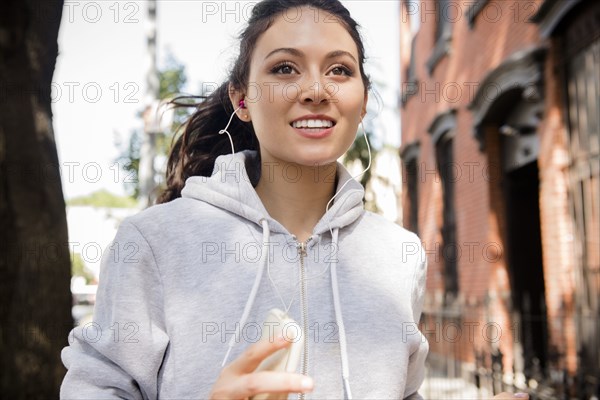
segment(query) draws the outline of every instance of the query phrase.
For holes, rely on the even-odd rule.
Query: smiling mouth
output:
[[[305,121],[296,121],[290,124],[296,133],[303,137],[310,139],[321,139],[329,136],[333,134],[333,129],[336,124],[334,121],[326,120],[321,120],[321,123],[316,123],[313,121],[309,124]]]
[[[336,122],[327,120],[321,121],[310,120],[308,121],[296,121],[289,124],[293,128],[302,130],[311,131],[315,131],[315,132],[332,128],[336,125]]]

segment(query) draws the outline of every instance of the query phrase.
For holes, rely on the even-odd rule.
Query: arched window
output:
[[[401,154],[404,170],[404,177],[406,184],[405,188],[407,192],[406,197],[407,199],[408,211],[405,216],[404,226],[408,229],[417,234],[419,234],[418,214],[419,214],[419,170],[418,166],[419,154],[419,142],[408,145]]]
[[[454,137],[456,126],[456,110],[453,109],[437,116],[428,130],[432,137],[432,141],[435,147],[437,169],[441,179],[443,198],[443,207],[441,233],[443,243],[441,247],[444,263],[444,282],[445,298],[447,303],[452,302],[458,294],[459,288],[458,272],[457,268],[458,260],[458,250],[456,230],[455,201],[455,185],[456,181],[454,155]]]

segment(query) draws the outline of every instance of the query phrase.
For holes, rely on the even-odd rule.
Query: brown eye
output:
[[[345,75],[348,76],[352,76],[352,71],[348,68],[344,66],[340,65],[333,68],[331,71],[334,75],[339,76]]]
[[[271,69],[271,73],[273,73],[278,74],[276,73],[285,74],[289,74],[293,73],[294,69],[294,68],[291,64],[287,63],[283,63],[277,65]]]

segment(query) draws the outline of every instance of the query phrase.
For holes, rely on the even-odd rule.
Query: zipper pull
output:
[[[306,255],[306,246],[304,242],[299,242],[297,246],[298,250],[300,256],[303,257]]]
[[[311,236],[305,241],[307,242],[297,242],[297,248],[300,256],[302,256],[302,257],[307,255],[307,248],[308,242],[309,242],[314,238]]]

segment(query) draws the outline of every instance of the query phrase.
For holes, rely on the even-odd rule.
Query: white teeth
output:
[[[333,122],[328,120],[315,120],[312,119],[308,120],[301,120],[293,122],[292,125],[295,128],[328,128],[333,126]]]

